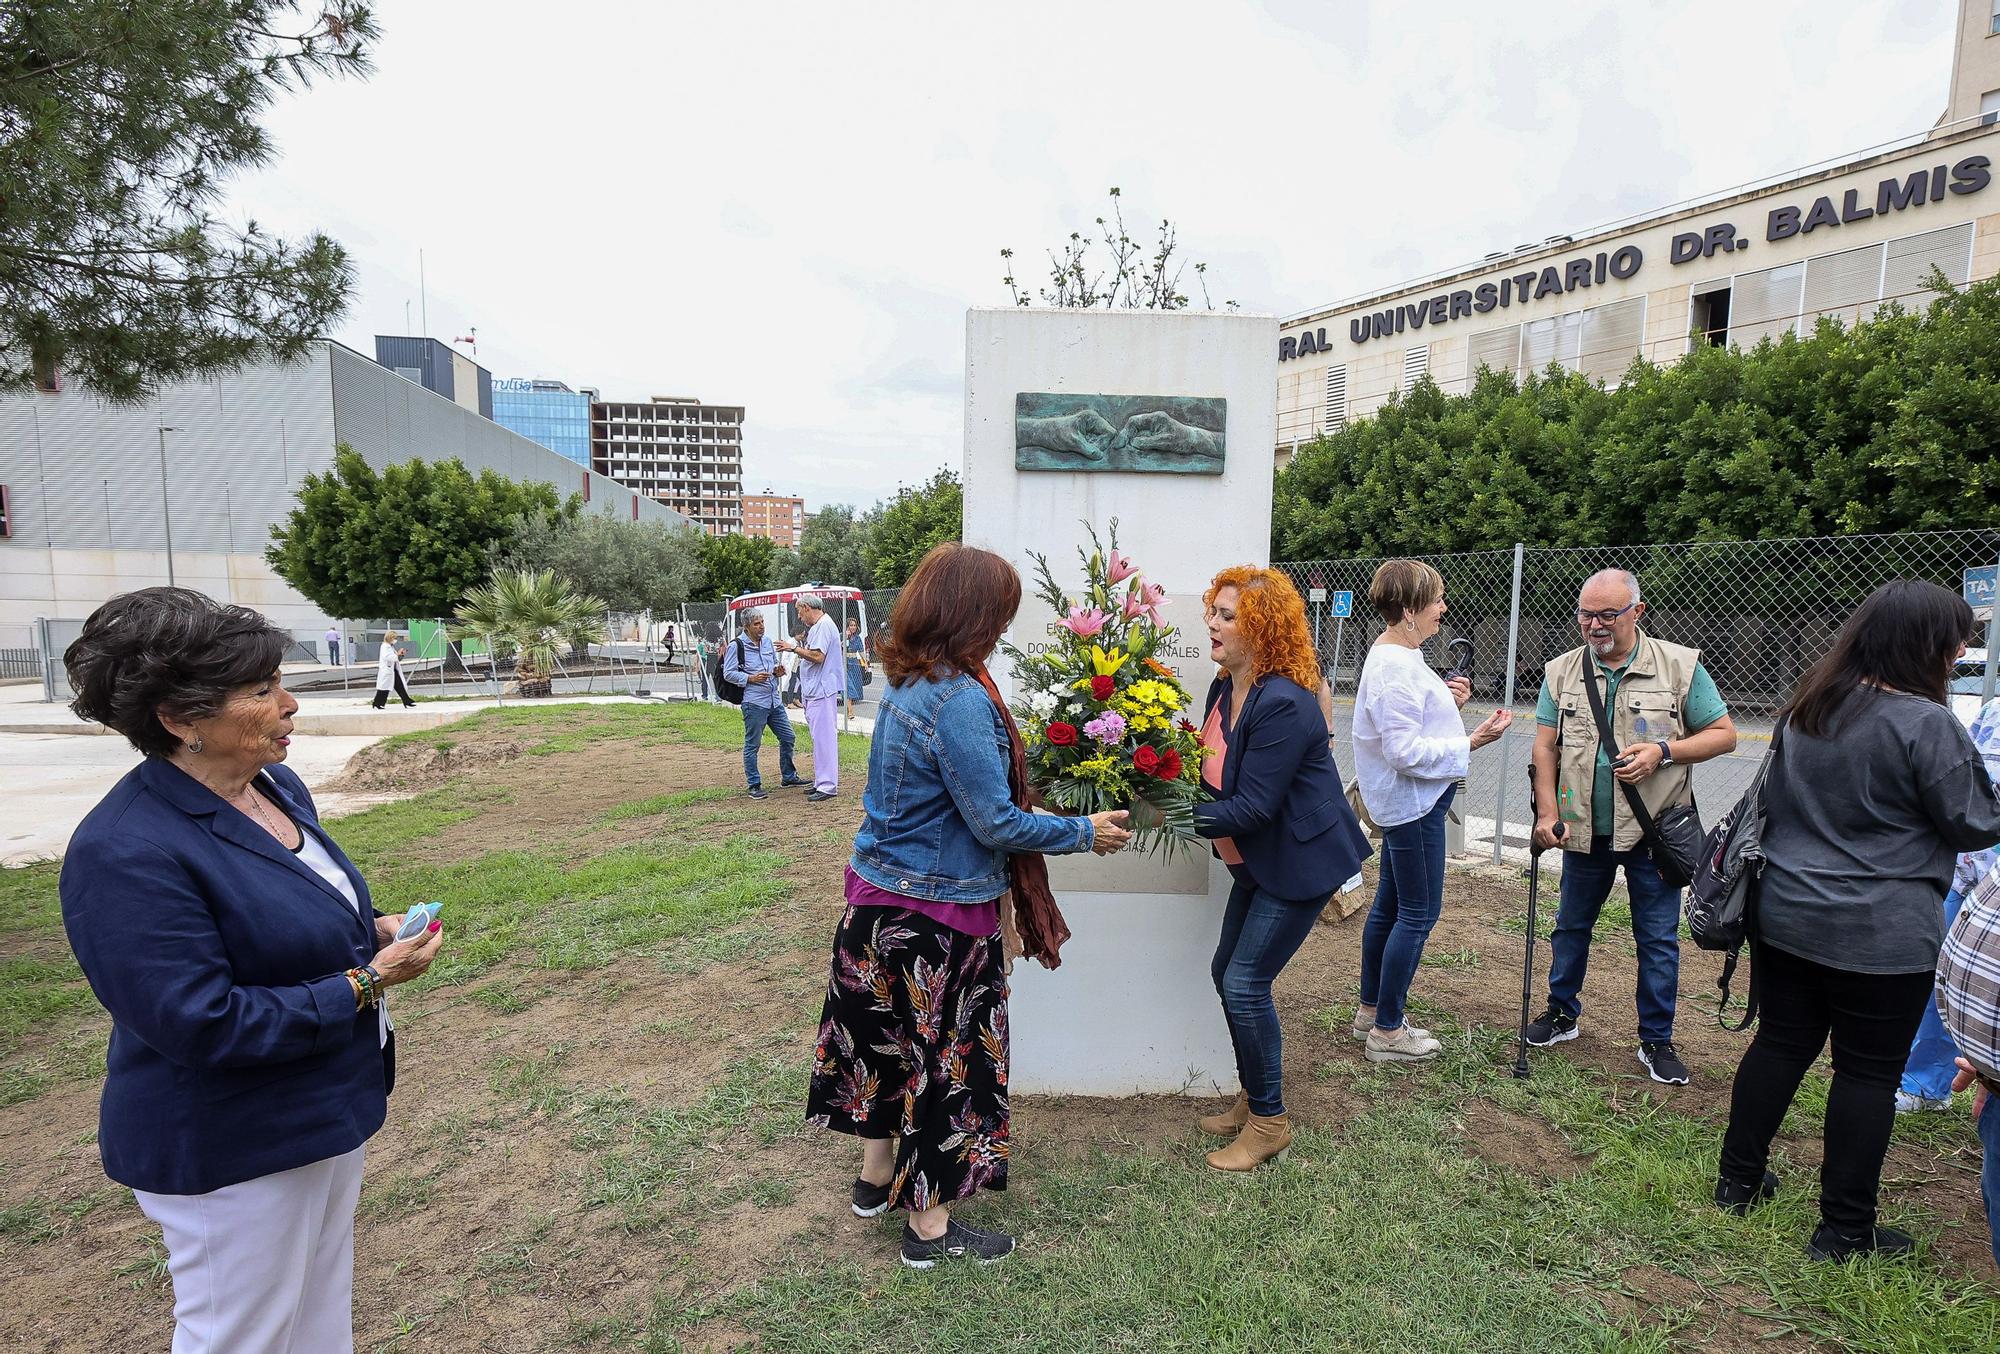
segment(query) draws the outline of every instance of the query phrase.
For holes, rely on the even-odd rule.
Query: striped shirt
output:
[[[1996,864],[1972,887],[1944,941],[1938,964],[1935,1001],[1944,1026],[1968,1061],[1988,1077],[2000,1076],[2000,864]]]

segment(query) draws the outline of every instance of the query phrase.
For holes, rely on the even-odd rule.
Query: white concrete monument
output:
[[[1077,548],[1117,517],[1120,548],[1170,594],[1164,617],[1182,631],[1169,661],[1193,696],[1195,721],[1212,677],[1200,595],[1221,567],[1268,560],[1275,426],[1276,318],[1228,313],[993,309],[968,314],[964,540],[1007,556],[1032,592],[1032,551],[1046,555],[1059,582],[1082,584]],[[1209,968],[1231,879],[1203,847],[1167,863],[1132,850],[1110,857],[1050,857],[1050,882],[1073,933],[1054,972],[1024,960],[1015,966],[1011,998],[1013,1091],[1117,1096],[1158,1092],[1233,1093],[1237,1088],[1233,1053]],[[1016,414],[1060,411],[1064,396],[1114,398],[1079,402],[1127,419],[1123,429],[1084,429],[1077,470],[1043,469],[1052,459],[1017,446]],[[1186,420],[1173,431],[1199,465],[1134,468],[1140,451],[1173,446],[1163,409]],[[1044,634],[1056,618],[1030,596],[1008,637],[1022,647]],[[1194,425],[1212,409],[1222,417],[1221,446]],[[992,669],[1003,693],[1012,697],[1011,674],[1002,655]]]

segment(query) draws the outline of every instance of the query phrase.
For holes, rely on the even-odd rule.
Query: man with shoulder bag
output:
[[[1624,872],[1637,951],[1638,1058],[1657,1083],[1685,1084],[1690,1077],[1671,1040],[1678,992],[1680,890],[1692,877],[1704,836],[1693,806],[1691,766],[1730,753],[1738,743],[1734,724],[1697,650],[1652,638],[1639,628],[1646,611],[1637,577],[1624,570],[1603,570],[1588,579],[1579,593],[1577,616],[1584,643],[1547,664],[1537,710],[1537,734],[1532,756],[1536,790],[1535,846],[1564,850],[1558,914],[1552,938],[1547,1010],[1528,1026],[1528,1043],[1542,1048],[1577,1037],[1580,1000],[1595,923],[1621,868]]]

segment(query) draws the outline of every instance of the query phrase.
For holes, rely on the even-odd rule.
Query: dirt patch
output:
[[[1467,1145],[1480,1159],[1509,1171],[1544,1180],[1566,1179],[1583,1169],[1587,1163],[1554,1128],[1535,1116],[1518,1114],[1483,1098],[1474,1098],[1460,1108],[1461,1136]]]
[[[324,788],[337,794],[415,793],[440,787],[456,777],[481,771],[520,758],[527,745],[515,739],[488,739],[446,744],[408,743],[377,743],[359,751],[340,775],[325,783]]]

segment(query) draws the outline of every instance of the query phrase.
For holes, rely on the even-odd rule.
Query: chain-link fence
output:
[[[1647,612],[1643,628],[1657,638],[1698,649],[1741,734],[1736,752],[1694,768],[1696,795],[1709,819],[1740,797],[1766,750],[1773,717],[1805,670],[1825,653],[1843,621],[1874,588],[1894,578],[1922,578],[1968,596],[1988,631],[1984,650],[1971,650],[1952,680],[1954,707],[1967,714],[1993,695],[2000,654],[1992,641],[1994,580],[2000,569],[2000,529],[1949,532],[1569,549],[1516,549],[1423,557],[1444,576],[1448,611],[1428,657],[1443,668],[1451,640],[1469,640],[1474,696],[1469,718],[1504,702],[1516,719],[1505,738],[1474,755],[1462,803],[1468,851],[1501,859],[1506,848],[1525,849],[1530,817],[1526,779],[1536,700],[1545,664],[1581,643],[1575,612],[1578,592],[1589,575],[1606,568],[1628,569],[1639,578]],[[1323,668],[1334,685],[1340,747],[1350,748],[1353,690],[1368,647],[1383,629],[1367,605],[1367,588],[1381,558],[1281,563],[1306,595]]]

